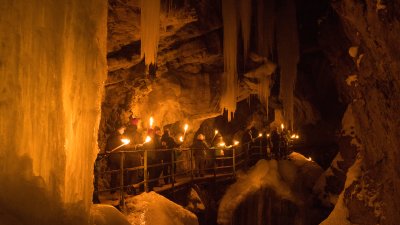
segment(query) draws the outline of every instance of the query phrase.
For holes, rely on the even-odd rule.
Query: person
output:
[[[126,171],[125,176],[124,185],[128,185],[129,186],[128,190],[128,194],[135,194],[136,192],[135,188],[132,185],[139,183],[144,178],[141,176],[144,172],[140,169],[132,169],[134,170],[130,170]],[[141,135],[137,130],[137,126],[132,124],[130,125],[129,125],[125,131],[124,136],[125,136],[130,140],[130,144],[126,146],[128,149],[133,150],[137,147],[136,146],[140,145],[142,141]],[[125,156],[124,167],[125,169],[130,168],[138,167],[142,165],[142,157],[140,153],[136,151],[125,152]]]
[[[155,186],[159,186],[158,179],[161,175],[162,169],[160,165],[156,166],[153,167],[152,165],[160,164],[162,159],[162,154],[161,149],[162,151],[161,136],[161,130],[160,128],[156,126],[153,131],[149,133],[152,134],[151,142],[145,143],[144,148],[148,150],[147,156],[148,168],[149,181],[148,183],[149,191],[152,191]]]
[[[279,159],[280,157],[280,153],[279,149],[280,145],[280,136],[278,132],[278,128],[276,127],[274,127],[271,133],[271,138],[270,136],[272,147],[272,155],[275,159]]]
[[[121,140],[125,137],[123,135],[125,131],[126,127],[125,126],[121,126],[107,139],[106,150],[105,148],[106,153],[110,153],[108,157],[108,159],[107,163],[110,170],[119,170],[120,168],[120,158],[122,156],[114,151],[124,144]],[[119,173],[117,171],[113,171],[112,173],[111,171],[111,176],[110,185],[111,193],[115,193],[117,186],[119,182],[118,177]]]
[[[172,154],[174,154],[174,158],[176,161],[176,155],[174,149],[174,148],[179,147],[179,143],[175,142],[174,138],[170,136],[170,132],[169,129],[164,129],[164,132],[161,138],[161,142],[164,149],[166,149],[167,150],[163,152],[163,163],[164,165],[163,170],[164,182],[165,184],[169,184],[172,179],[171,175],[172,171],[172,163],[174,163],[174,174],[176,171],[176,166],[175,162],[172,162]]]
[[[250,151],[253,140],[252,132],[251,129],[246,129],[241,139],[242,146],[242,150],[244,153],[244,159],[247,166],[249,162],[249,151]]]
[[[203,177],[204,175],[204,168],[205,170],[207,152],[209,148],[209,146],[206,142],[205,140],[205,136],[202,134],[198,134],[196,140],[195,139],[192,145],[192,148],[194,152],[193,154],[195,159],[195,175],[196,177],[199,176]]]
[[[281,134],[280,135],[280,157],[283,159],[287,159],[288,155],[288,144],[289,138],[287,130],[282,130]]]
[[[221,146],[220,144],[224,143],[224,141],[222,135],[219,133],[217,133],[214,137],[212,141],[212,146],[213,150],[211,153],[211,163],[215,166],[219,167],[224,165],[224,163],[222,159],[217,159],[223,157],[225,152],[224,151],[225,146]]]

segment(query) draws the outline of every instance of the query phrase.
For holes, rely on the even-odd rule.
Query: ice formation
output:
[[[157,60],[157,55],[159,38],[160,34],[160,0],[141,0],[141,57],[145,59],[145,64],[148,65],[152,64],[156,64]]]
[[[224,71],[222,93],[220,105],[223,110],[227,110],[228,114],[228,121],[230,121],[232,116],[236,109],[236,105],[238,88],[237,61],[237,40],[238,28],[237,9],[236,0],[223,0],[222,3],[222,10],[224,30]]]
[[[274,28],[275,25],[274,0],[257,0],[257,32],[258,36],[257,45],[257,49],[258,53],[266,59],[272,59],[273,55],[275,29]],[[259,79],[258,91],[258,95],[261,103],[264,107],[267,113],[268,118],[268,101],[270,93],[270,85],[271,79],[270,74],[266,74]]]
[[[113,206],[111,205],[100,204],[96,204],[92,206],[90,216],[91,214],[91,224],[98,225],[131,225],[127,219],[127,217],[119,211]]]
[[[257,0],[257,49],[259,54],[271,60],[273,59],[273,55],[275,34],[275,0]]]
[[[198,221],[196,215],[185,209],[181,206],[154,192],[147,193],[143,193],[132,198],[127,200],[128,221],[133,225],[198,225]]]
[[[295,84],[297,73],[297,65],[299,58],[299,48],[296,15],[296,8],[294,0],[283,0],[278,14],[277,35],[277,41],[278,63],[280,66],[280,90],[279,97],[283,104],[284,114],[289,129],[293,129],[294,93]]]
[[[299,194],[304,187],[300,187],[297,179],[301,179],[303,184],[308,187],[312,187],[317,178],[322,174],[322,170],[314,161],[309,161],[302,155],[298,153],[293,153],[289,156],[292,161],[282,160],[278,161],[274,160],[261,160],[245,174],[240,175],[236,183],[229,187],[222,199],[218,211],[218,224],[230,224],[231,219],[235,210],[247,197],[265,187],[269,188],[275,191],[275,193],[283,198],[291,201],[297,204],[302,204],[302,196]]]
[[[247,57],[249,49],[250,39],[251,28],[252,8],[252,1],[246,0],[240,0],[239,10],[241,26],[241,29],[243,41],[244,58],[244,62],[246,62]]]
[[[104,82],[107,74],[106,49],[107,1],[103,0],[98,1],[60,0],[55,3],[50,1],[30,0],[4,0],[0,6],[0,67],[0,147],[0,210],[19,220],[21,224],[37,225],[60,224],[88,224],[93,187],[93,166],[97,151],[97,132],[100,115],[100,104]],[[2,225],[7,222],[0,221]]]

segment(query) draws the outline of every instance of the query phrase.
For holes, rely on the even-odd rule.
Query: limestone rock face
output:
[[[395,1],[355,1],[345,0],[332,2],[332,5],[339,17],[345,33],[340,31],[340,26],[330,26],[330,30],[325,30],[321,35],[326,45],[324,50],[328,55],[339,80],[342,97],[351,105],[355,122],[355,130],[359,137],[359,141],[362,146],[360,153],[363,159],[362,166],[362,172],[358,180],[345,190],[344,200],[349,212],[348,220],[352,223],[359,224],[396,224],[400,219],[398,211],[400,207],[400,193],[396,190],[400,189],[400,172],[399,168],[400,156],[398,151],[400,143],[398,136],[400,132],[400,119],[399,115],[400,105],[400,38],[400,10],[400,3]],[[358,54],[350,56],[347,51],[354,46],[358,46]],[[345,83],[351,75],[357,75],[356,81]],[[329,35],[336,31],[336,40],[332,40]],[[325,22],[333,24],[333,20]]]

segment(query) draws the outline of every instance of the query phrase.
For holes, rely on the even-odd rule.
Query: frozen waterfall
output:
[[[145,64],[148,65],[152,64],[156,64],[157,60],[157,56],[158,46],[160,31],[160,0],[141,0],[141,57],[145,59]]]
[[[21,224],[34,225],[63,224],[88,224],[93,187],[93,165],[97,151],[97,133],[100,114],[100,104],[104,81],[107,74],[106,57],[107,0],[61,0],[57,1],[23,0],[4,0],[0,6],[0,77],[0,147],[0,224],[5,224],[13,218]]]
[[[222,93],[220,107],[228,111],[228,121],[232,120],[231,119],[231,115],[235,112],[236,108],[236,101],[238,89],[238,85],[237,64],[237,38],[238,30],[237,7],[236,0],[224,0],[222,3],[222,10],[224,30],[224,80],[222,89],[223,89]]]

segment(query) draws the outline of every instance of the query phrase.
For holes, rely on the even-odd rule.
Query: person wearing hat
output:
[[[152,136],[151,141],[145,144],[144,147],[148,150],[149,150],[147,155],[148,157],[148,164],[149,166],[159,164],[161,164],[162,156],[161,130],[160,127],[157,126],[156,125],[152,131]],[[149,180],[149,190],[152,191],[155,186],[159,186],[158,178],[159,178],[163,169],[161,165],[157,166],[148,168]]]
[[[198,134],[197,138],[194,141],[192,145],[193,153],[195,160],[195,176],[199,176],[203,177],[204,175],[204,168],[205,170],[207,152],[209,148],[209,146],[206,142],[205,140],[205,136],[202,134]]]
[[[106,153],[111,153],[109,154],[107,163],[110,170],[119,170],[120,168],[120,159],[121,155],[115,152],[115,149],[122,145],[124,143],[120,140],[124,138],[124,134],[126,127],[124,126],[119,126],[115,131],[107,140],[106,150],[105,148]],[[112,172],[111,175],[110,185],[111,193],[115,193],[118,183],[119,185],[119,181],[118,179],[119,173],[115,172]]]

